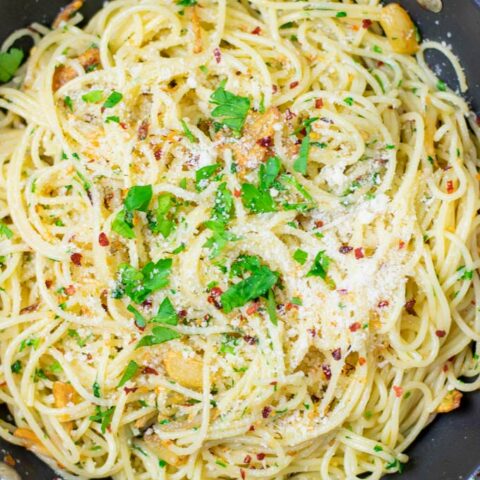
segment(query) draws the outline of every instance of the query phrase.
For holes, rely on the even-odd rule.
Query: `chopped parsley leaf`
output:
[[[174,326],[178,324],[178,315],[171,302],[169,298],[165,296],[165,298],[160,305],[157,314],[150,320],[153,322],[161,323],[165,324],[174,325]]]
[[[0,52],[0,82],[5,83],[11,80],[15,74],[19,67],[24,57],[24,54],[22,50],[16,48],[12,48],[7,52]]]
[[[160,326],[157,326],[152,329],[151,335],[146,335],[140,340],[135,348],[137,349],[143,347],[156,345],[175,339],[180,338],[180,334],[177,332],[169,328]]]
[[[328,270],[330,263],[330,258],[326,255],[324,250],[319,251],[314,260],[314,262],[310,270],[307,275],[307,277],[314,276],[318,276],[325,280],[327,275]]]
[[[101,101],[103,97],[103,91],[101,90],[90,90],[92,91],[86,93],[86,94],[82,95],[82,100],[87,103],[97,103]]]
[[[115,106],[122,100],[123,96],[120,92],[114,91],[108,96],[108,97],[104,103],[102,108],[111,108]]]
[[[123,387],[125,384],[135,376],[139,368],[139,366],[135,361],[131,360],[128,364],[117,386],[117,388]]]

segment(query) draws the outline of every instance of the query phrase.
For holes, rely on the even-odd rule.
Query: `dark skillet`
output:
[[[480,392],[464,396],[461,408],[447,415],[440,415],[420,436],[408,452],[411,458],[402,477],[397,475],[388,477],[392,479],[399,478],[403,480],[435,480],[480,479]],[[439,15],[425,11],[413,0],[399,0],[408,9],[416,21],[424,38],[444,41],[452,46],[455,53],[459,56],[466,73],[470,88],[467,95],[475,111],[480,111],[480,66],[479,53],[480,31],[480,0],[444,0],[444,9]],[[0,0],[0,41],[15,29],[26,26],[33,21],[49,24],[63,5],[70,2],[67,0]],[[16,469],[24,480],[53,480],[57,476],[42,462],[30,452],[0,440],[1,454],[11,453],[18,462]],[[443,78],[452,88],[456,88],[457,84],[452,71],[443,57],[431,55],[430,60],[431,66],[441,68]],[[104,0],[87,0],[82,11],[88,19],[102,6]]]

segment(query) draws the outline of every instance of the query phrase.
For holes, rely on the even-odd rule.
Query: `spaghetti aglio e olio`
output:
[[[11,36],[2,47],[0,100],[0,355],[0,398],[8,407],[14,420],[0,422],[1,437],[32,449],[67,478],[160,479],[353,479],[367,472],[373,480],[401,470],[408,458],[403,452],[435,415],[459,407],[462,393],[478,389],[480,324],[478,312],[479,128],[465,101],[427,67],[424,51],[437,48],[452,62],[463,91],[467,85],[457,58],[442,44],[420,40],[409,15],[398,5],[384,7],[376,0],[349,2],[246,0],[114,0],[103,7],[85,27],[79,27],[78,0],[64,10],[52,30],[36,24]],[[23,55],[12,44],[26,34],[35,42],[27,62],[15,73]]]

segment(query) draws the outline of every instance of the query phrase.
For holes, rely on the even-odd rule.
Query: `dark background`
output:
[[[461,408],[447,415],[440,415],[420,436],[412,447],[407,452],[411,458],[402,476],[388,476],[393,480],[397,478],[405,480],[457,480],[471,478],[480,479],[480,393],[464,395]],[[464,68],[470,87],[466,95],[475,111],[480,112],[480,0],[443,0],[444,8],[440,14],[434,14],[426,11],[419,7],[415,0],[400,0],[400,3],[407,7],[417,23],[424,38],[447,42],[459,57]],[[59,11],[69,0],[0,0],[0,41],[15,29],[25,26],[34,21],[50,23]],[[16,469],[22,476],[24,480],[52,480],[55,476],[38,458],[21,448],[9,444],[0,439],[0,450],[3,454],[10,453],[19,461]],[[442,77],[452,88],[456,88],[457,84],[447,60],[440,55],[431,54],[429,58],[431,65],[441,67]],[[82,11],[87,18],[102,6],[104,0],[86,0]]]

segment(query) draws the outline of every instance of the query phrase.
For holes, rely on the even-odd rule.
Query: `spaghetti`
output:
[[[74,4],[52,30],[37,25],[13,35],[2,46],[6,54],[19,36],[32,35],[35,45],[26,64],[0,91],[0,284],[0,397],[10,410],[14,422],[0,421],[0,435],[10,442],[29,447],[68,478],[161,479],[345,479],[368,473],[372,479],[401,470],[408,457],[403,452],[436,414],[458,407],[462,393],[480,388],[477,344],[480,339],[478,256],[479,128],[465,101],[437,78],[424,61],[425,50],[438,48],[453,64],[463,91],[467,86],[457,59],[442,45],[428,41],[420,45],[408,14],[398,6],[382,7],[376,0],[351,2],[243,0],[116,0],[105,5],[83,29]]]

